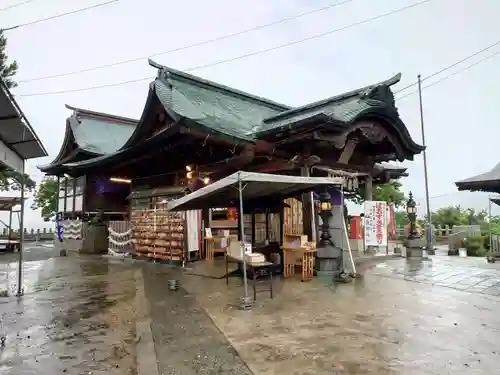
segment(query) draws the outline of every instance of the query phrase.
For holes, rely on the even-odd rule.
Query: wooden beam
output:
[[[282,170],[286,170],[295,169],[298,167],[285,159],[277,158],[271,160],[268,162],[249,168],[249,171],[263,173],[268,173],[277,171]]]
[[[350,160],[358,143],[358,141],[354,139],[349,139],[344,147],[342,152],[337,162],[343,164],[347,164]]]

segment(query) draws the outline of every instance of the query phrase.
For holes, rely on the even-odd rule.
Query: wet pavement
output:
[[[431,257],[429,261],[425,261],[421,262],[417,261],[408,262],[404,260],[390,261],[377,265],[372,272],[375,274],[381,276],[415,282],[430,284],[437,286],[446,287],[472,293],[478,293],[491,296],[500,296],[500,264],[488,264],[484,258],[476,258],[438,257]]]
[[[53,258],[53,251],[49,248],[32,249],[37,255],[30,257],[26,250],[27,259],[44,259],[24,263],[24,296],[18,299],[14,296],[0,298],[0,333],[6,334],[6,343],[4,348],[0,350],[0,373],[8,375],[57,374],[93,375],[104,374],[126,375],[135,373],[135,358],[134,347],[135,331],[134,312],[135,282],[132,267],[118,263],[102,262],[102,258],[81,258],[77,257]],[[7,290],[12,294],[16,287],[17,273],[17,264],[8,262],[11,256],[17,254],[5,254],[0,256],[0,289]]]
[[[227,339],[219,330],[199,304],[194,296],[187,293],[182,287],[174,292],[167,290],[167,283],[169,278],[181,279],[181,275],[167,266],[155,265],[144,265],[144,280],[146,287],[146,298],[150,302],[151,326],[159,364],[159,373],[163,375],[172,374],[178,375],[205,374],[250,375],[251,372]]]
[[[96,375],[103,374],[130,375],[138,373],[138,352],[143,353],[143,372],[139,375],[170,374],[252,374],[228,341],[200,306],[194,295],[190,295],[182,288],[174,292],[167,291],[168,279],[180,277],[179,268],[107,257],[71,255],[62,258],[51,248],[34,247],[25,250],[24,277],[24,296],[19,299],[14,296],[17,282],[17,254],[0,254],[0,290],[8,290],[10,297],[0,297],[0,335],[7,333],[6,347],[0,350],[0,374],[12,375],[53,374]],[[143,351],[148,330],[153,342]],[[138,323],[146,327],[144,332],[137,332]],[[137,297],[141,288],[143,300]]]
[[[19,300],[14,297],[0,298],[1,329],[7,331],[7,345],[0,353],[0,374],[70,374],[81,375],[116,374],[136,374],[136,352],[147,336],[136,333],[137,321],[146,321],[137,311],[146,304],[152,344],[146,357],[151,370],[140,375],[165,374],[277,374],[379,374],[423,375],[440,374],[496,374],[500,365],[500,317],[497,306],[500,300],[495,288],[500,288],[500,265],[489,265],[482,259],[434,256],[430,262],[407,262],[403,260],[389,260],[376,266],[366,266],[364,277],[351,284],[333,285],[328,278],[319,278],[304,284],[298,280],[276,281],[274,300],[264,291],[259,292],[252,311],[239,311],[236,305],[243,292],[241,279],[231,279],[229,286],[222,280],[189,275],[169,266],[90,256],[53,257],[50,249],[36,250],[37,256],[25,264],[25,296]],[[0,287],[15,287],[16,265],[3,260],[0,254]],[[167,281],[173,278],[180,280],[182,288],[174,292],[168,290]],[[144,302],[138,299],[137,274],[143,285]]]
[[[243,292],[240,280],[231,280],[229,289],[223,280],[201,281],[192,276],[183,281],[188,291],[196,294],[199,301],[255,374],[399,374],[403,375],[460,374],[496,374],[500,365],[500,317],[497,306],[500,301],[499,297],[484,294],[472,293],[430,283],[405,280],[394,269],[402,271],[407,266],[404,260],[386,262],[390,266],[364,269],[364,278],[349,284],[335,286],[327,279],[317,279],[308,283],[292,280],[276,282],[276,296],[272,301],[266,293],[260,292],[252,312],[239,311],[234,305]],[[473,272],[476,267],[491,276],[491,280],[500,277],[499,270],[482,268],[474,264],[468,267],[464,261],[463,268]],[[444,264],[441,269],[451,273],[461,264]],[[412,276],[419,280],[420,270],[414,270]],[[420,271],[426,273],[426,264]]]

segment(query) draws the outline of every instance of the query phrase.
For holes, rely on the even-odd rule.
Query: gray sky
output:
[[[21,106],[49,152],[50,157],[29,162],[27,171],[39,181],[42,175],[34,166],[51,161],[59,150],[64,134],[65,119],[69,114],[63,104],[137,118],[141,115],[147,93],[149,80],[100,89],[52,95],[29,95],[54,91],[77,89],[155,76],[156,72],[144,60],[89,72],[50,79],[27,82],[23,81],[149,55],[181,47],[306,12],[335,2],[335,0],[238,0],[186,0],[179,2],[152,0],[121,0],[110,5],[7,32],[10,57],[17,59],[20,67],[16,79],[21,82],[14,92]],[[193,70],[191,73],[283,103],[301,105],[386,79],[401,71],[404,79],[394,90],[415,82],[418,72],[424,77],[493,43],[500,38],[498,19],[500,2],[493,0],[433,0],[427,3],[381,19],[303,43],[212,67]],[[456,193],[454,181],[489,170],[499,159],[496,97],[500,92],[499,57],[495,57],[424,91],[424,105],[429,167],[430,193],[433,208],[456,203],[466,206],[485,207],[485,199],[476,194]],[[182,70],[243,55],[345,26],[414,3],[419,0],[354,0],[349,3],[281,24],[202,46],[153,57],[157,62]],[[8,27],[99,3],[101,0],[36,0],[28,4],[0,13],[0,24]],[[417,94],[396,102],[402,117],[416,141],[421,143]],[[423,163],[420,155],[414,162],[408,163],[410,176],[403,181],[405,190],[411,190],[422,204],[424,195]],[[499,50],[500,46],[424,83],[430,83]],[[27,227],[39,224],[38,214],[31,212],[27,217]],[[3,0],[1,8],[22,0]]]

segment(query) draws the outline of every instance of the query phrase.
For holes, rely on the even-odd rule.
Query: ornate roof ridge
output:
[[[228,86],[193,75],[159,64],[149,59],[149,64],[159,70],[159,77],[168,80],[168,75],[176,77],[213,90],[218,90],[231,95],[239,97],[243,99],[252,101],[275,109],[284,111],[292,108],[291,106],[276,102],[266,98],[248,93]]]
[[[285,111],[274,116],[268,118],[263,121],[266,122],[270,122],[288,117],[304,111],[312,110],[327,105],[346,99],[356,96],[366,95],[370,98],[370,94],[377,88],[380,87],[389,87],[397,83],[401,80],[401,73],[399,73],[384,81],[374,84],[370,85],[347,92],[298,107]]]
[[[102,118],[103,120],[123,122],[132,125],[137,125],[139,122],[139,120],[113,114],[106,113],[89,110],[75,107],[65,104],[66,108],[73,111],[75,115],[76,114],[86,117],[95,117]]]

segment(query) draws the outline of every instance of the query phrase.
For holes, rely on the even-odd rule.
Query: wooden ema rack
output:
[[[296,266],[301,266],[301,281],[311,281],[314,275],[314,262],[316,250],[314,243],[307,243],[307,235],[284,234],[283,243],[283,253],[284,277],[287,278],[295,276],[295,270]]]
[[[142,211],[134,211],[132,214],[132,222],[133,226],[132,235],[133,241],[137,254],[159,260],[183,262],[185,250],[185,221],[183,213],[170,212],[165,210],[144,210]]]

